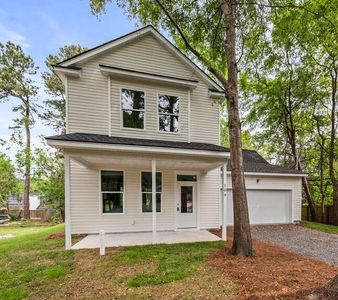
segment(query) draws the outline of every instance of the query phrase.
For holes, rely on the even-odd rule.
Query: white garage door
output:
[[[249,214],[250,224],[268,224],[291,223],[292,218],[291,215],[291,191],[287,190],[247,190],[248,205],[249,209]],[[233,209],[232,190],[228,190],[227,195],[227,224],[233,225]]]

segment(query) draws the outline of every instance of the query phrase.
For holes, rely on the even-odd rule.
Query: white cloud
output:
[[[27,40],[27,38],[18,32],[7,27],[1,24],[0,25],[0,41],[4,43],[8,41],[18,44],[24,49],[31,47],[31,46]]]
[[[41,19],[49,30],[50,32],[50,37],[53,43],[54,44],[60,47],[60,45],[62,46],[70,42],[71,39],[67,31],[66,33],[60,24],[53,18],[53,17],[48,14],[44,12],[39,12],[39,15]]]

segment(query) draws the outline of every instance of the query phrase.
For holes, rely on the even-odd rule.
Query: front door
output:
[[[177,210],[178,228],[197,228],[197,216],[196,193],[196,182],[178,182],[178,198],[176,210]]]

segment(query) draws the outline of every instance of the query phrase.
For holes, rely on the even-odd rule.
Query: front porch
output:
[[[220,238],[206,230],[186,230],[182,231],[161,231],[157,232],[156,240],[155,244],[171,244],[182,243],[205,242],[216,241],[220,240]],[[141,245],[154,244],[153,240],[153,236],[152,232],[133,232],[131,233],[111,233],[105,235],[105,247],[111,247],[132,246]],[[70,248],[76,250],[81,249],[91,249],[100,248],[100,234],[89,234]]]
[[[175,233],[183,229],[197,230],[221,227],[225,223],[225,200],[226,164],[230,155],[227,149],[217,145],[207,144],[126,138],[84,134],[68,134],[64,136],[53,137],[48,140],[49,145],[64,149],[65,161],[65,202],[66,248],[72,248],[71,234],[93,234],[83,241],[83,243],[92,239],[102,230],[108,233],[124,232],[128,236],[115,235],[107,237],[107,247],[155,243],[191,242],[208,241],[210,236],[208,232],[194,233]],[[149,232],[143,235],[135,236],[126,232]],[[224,227],[222,238],[226,240],[226,232]],[[123,242],[127,236],[130,242]]]

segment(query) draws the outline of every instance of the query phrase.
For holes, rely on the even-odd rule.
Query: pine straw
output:
[[[53,234],[52,234],[47,237],[46,240],[55,240],[60,239],[65,237],[65,233],[63,232],[58,232]]]
[[[226,273],[239,289],[234,299],[329,299],[322,295],[318,295],[320,288],[324,285],[337,274],[338,268],[316,260],[292,253],[282,248],[254,240],[254,244],[255,256],[250,258],[233,256],[229,253],[229,249],[217,251],[210,259],[212,263]]]

